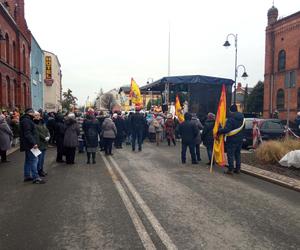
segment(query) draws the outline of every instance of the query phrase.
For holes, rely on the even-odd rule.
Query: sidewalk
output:
[[[18,144],[17,146],[13,147],[9,150],[7,152],[7,156],[19,150],[20,148]]]
[[[241,170],[243,173],[251,175],[265,180],[274,183],[288,188],[296,191],[300,192],[300,181],[295,179],[265,170],[252,166],[242,163],[242,170]]]

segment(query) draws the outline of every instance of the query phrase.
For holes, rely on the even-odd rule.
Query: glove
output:
[[[45,138],[46,143],[47,142],[51,139],[50,138],[49,136]]]

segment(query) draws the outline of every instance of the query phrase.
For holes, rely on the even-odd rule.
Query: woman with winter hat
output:
[[[174,145],[175,146],[176,146],[175,137],[175,122],[174,122],[172,114],[168,114],[167,117],[167,119],[165,123],[166,136],[167,138],[168,145],[169,147],[171,143],[171,139]]]
[[[82,126],[84,133],[86,143],[87,159],[87,164],[90,164],[90,159],[92,155],[92,163],[95,164],[96,162],[96,153],[98,146],[98,139],[100,132],[100,125],[98,121],[92,113],[86,114],[86,118]]]
[[[11,147],[11,143],[13,138],[13,134],[5,119],[6,118],[2,115],[0,115],[0,148],[1,162],[3,163],[8,162],[6,153]]]
[[[116,137],[117,133],[117,129],[115,125],[115,124],[110,117],[106,117],[102,125],[102,129],[101,134],[103,137],[104,142],[104,146],[105,154],[108,155],[113,155],[112,152],[112,144]]]
[[[206,122],[205,122],[202,134],[202,140],[204,145],[207,149],[207,153],[209,160],[210,161],[206,164],[210,166],[212,159],[213,145],[214,143],[213,130],[215,122],[215,115],[212,113],[208,113]]]
[[[73,113],[69,113],[67,117],[65,119],[65,129],[64,144],[64,149],[66,157],[66,164],[74,164],[75,157],[76,147],[78,147],[78,137],[80,133],[80,130],[75,118],[75,114]]]

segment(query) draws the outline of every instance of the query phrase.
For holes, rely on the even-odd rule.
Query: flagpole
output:
[[[211,155],[210,169],[210,173],[214,172],[213,171],[213,167],[214,157],[214,150],[215,152],[214,147],[213,145],[212,157]],[[214,145],[215,143],[215,138],[214,140]]]

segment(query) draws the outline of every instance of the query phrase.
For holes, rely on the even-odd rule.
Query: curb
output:
[[[288,177],[265,170],[262,170],[253,166],[248,165],[246,164],[242,164],[241,172],[264,180],[281,186],[295,191],[300,192],[300,181],[296,180],[292,178]]]
[[[20,149],[20,148],[21,147],[17,146],[15,147],[14,147],[7,151],[7,156],[8,156],[14,153]]]

